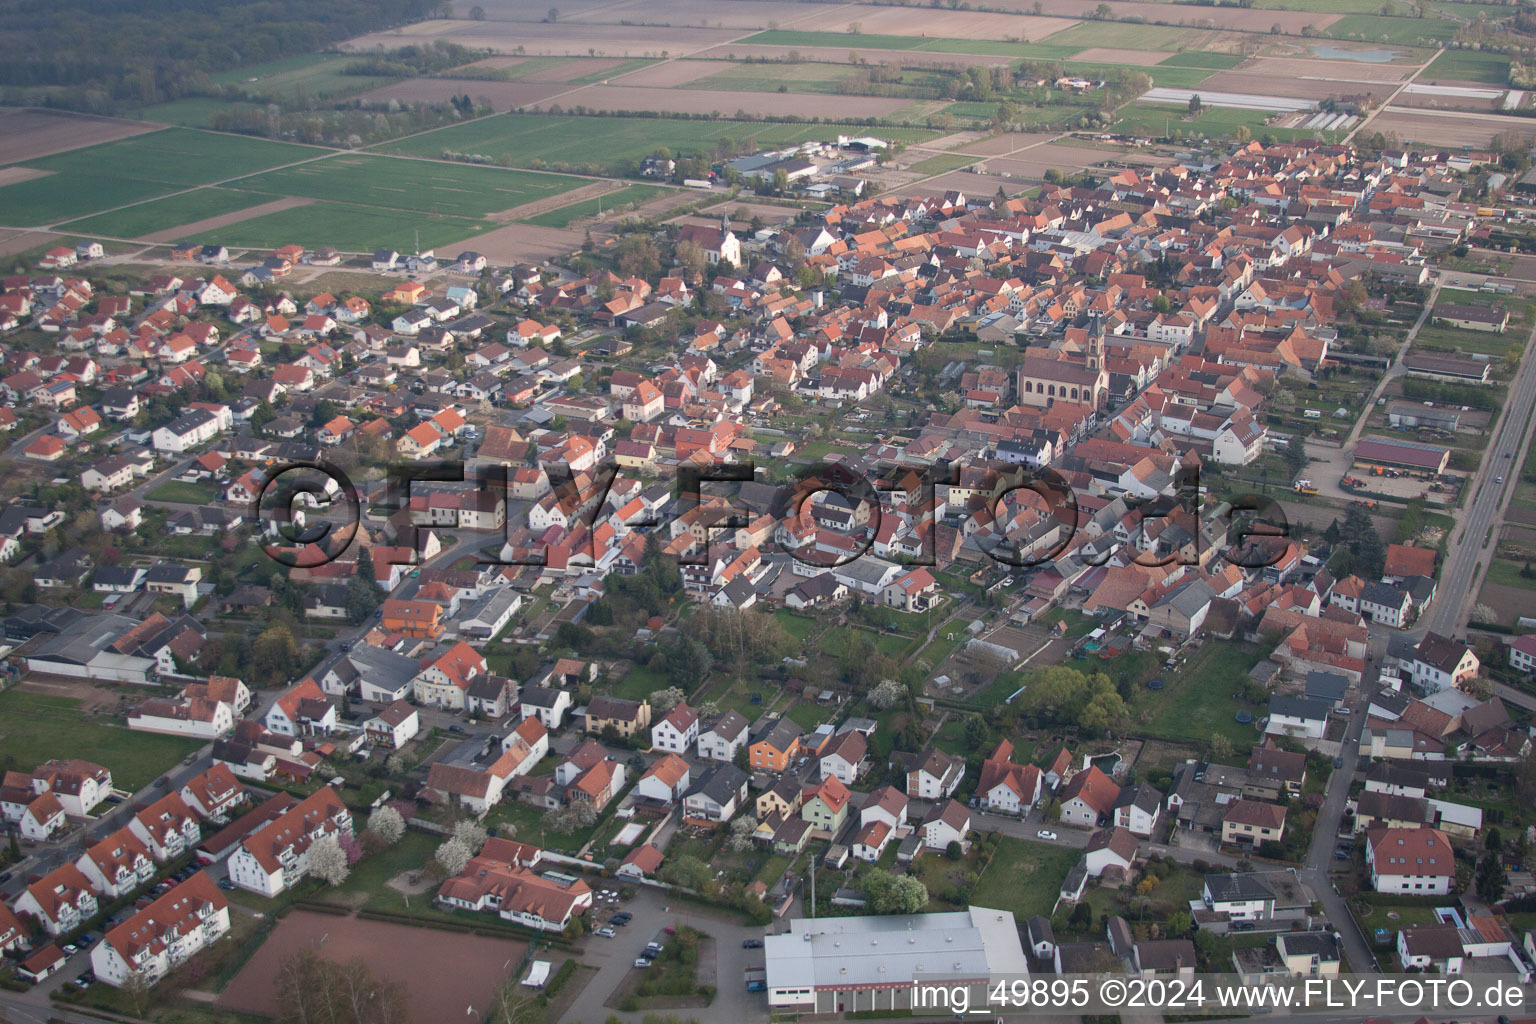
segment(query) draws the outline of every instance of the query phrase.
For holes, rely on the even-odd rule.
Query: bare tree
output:
[[[133,1010],[134,1016],[142,1018],[154,1002],[154,982],[147,972],[136,969],[128,974],[120,988]]]

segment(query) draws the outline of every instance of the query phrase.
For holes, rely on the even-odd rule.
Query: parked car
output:
[[[448,729],[449,733],[462,734],[465,732],[464,728],[459,725],[455,724],[449,726]]]
[[[77,943],[82,947],[88,946],[94,944],[98,938],[91,932],[86,932],[79,936]]]
[[[1344,759],[1340,756],[1334,758],[1334,769],[1342,769],[1344,766]]]
[[[75,954],[79,951],[78,947],[74,944],[65,944],[62,948],[62,950],[66,955],[71,956]]]
[[[645,957],[636,958],[633,964],[633,967],[641,969],[649,968],[651,965],[651,961]]]
[[[743,941],[742,948],[747,949],[754,949],[763,948],[764,944],[763,940],[759,939],[748,939]]]
[[[162,789],[168,787],[169,783],[168,777],[162,776],[153,783],[154,787]]]
[[[1054,841],[1058,839],[1058,834],[1053,831],[1047,830],[1040,830],[1036,833],[1038,838],[1050,841]]]
[[[628,912],[620,912],[613,915],[609,923],[617,927],[625,927],[632,919],[632,915]]]
[[[595,930],[595,934],[609,938],[615,937],[616,933],[614,929],[610,927],[602,927]]]

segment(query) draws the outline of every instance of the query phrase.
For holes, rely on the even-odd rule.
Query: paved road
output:
[[[1522,361],[1494,429],[1471,497],[1459,517],[1460,527],[1452,534],[1434,604],[1422,621],[1427,629],[1448,637],[1459,634],[1476,597],[1481,578],[1495,554],[1496,542],[1483,546],[1491,527],[1501,520],[1519,472],[1528,442],[1527,417],[1536,402],[1536,360],[1527,356]],[[1534,327],[1526,351],[1536,334]]]
[[[1299,875],[1320,901],[1330,922],[1341,937],[1345,955],[1353,972],[1359,974],[1379,970],[1379,965],[1366,940],[1333,883],[1329,871],[1334,862],[1333,854],[1350,788],[1358,762],[1359,741],[1362,733],[1367,701],[1363,695],[1374,692],[1380,664],[1386,645],[1386,631],[1373,629],[1360,695],[1352,703],[1353,715],[1348,724],[1341,747],[1342,767],[1333,771],[1325,791],[1324,802],[1317,815],[1310,849]]]

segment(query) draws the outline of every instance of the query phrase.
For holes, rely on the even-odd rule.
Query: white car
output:
[[[1044,830],[1039,830],[1037,833],[1037,838],[1045,840],[1054,841],[1058,839],[1058,835],[1054,831]]]
[[[595,934],[601,936],[611,938],[617,934],[614,929],[610,927],[603,927],[596,929]]]
[[[633,967],[639,969],[648,969],[651,965],[651,961],[644,958],[636,958],[633,964]]]

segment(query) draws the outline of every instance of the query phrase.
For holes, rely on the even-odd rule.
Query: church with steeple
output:
[[[725,262],[739,267],[741,263],[741,252],[740,241],[731,229],[728,215],[722,213],[718,229],[699,225],[684,225],[679,231],[677,239],[679,243],[686,241],[699,246],[710,264]]]
[[[1050,349],[1042,351],[1031,348],[1016,373],[1016,401],[1022,405],[1049,408],[1060,402],[1087,405],[1102,410],[1108,393],[1109,374],[1105,364],[1105,330],[1102,318],[1095,316],[1089,328],[1068,328],[1063,339]]]

